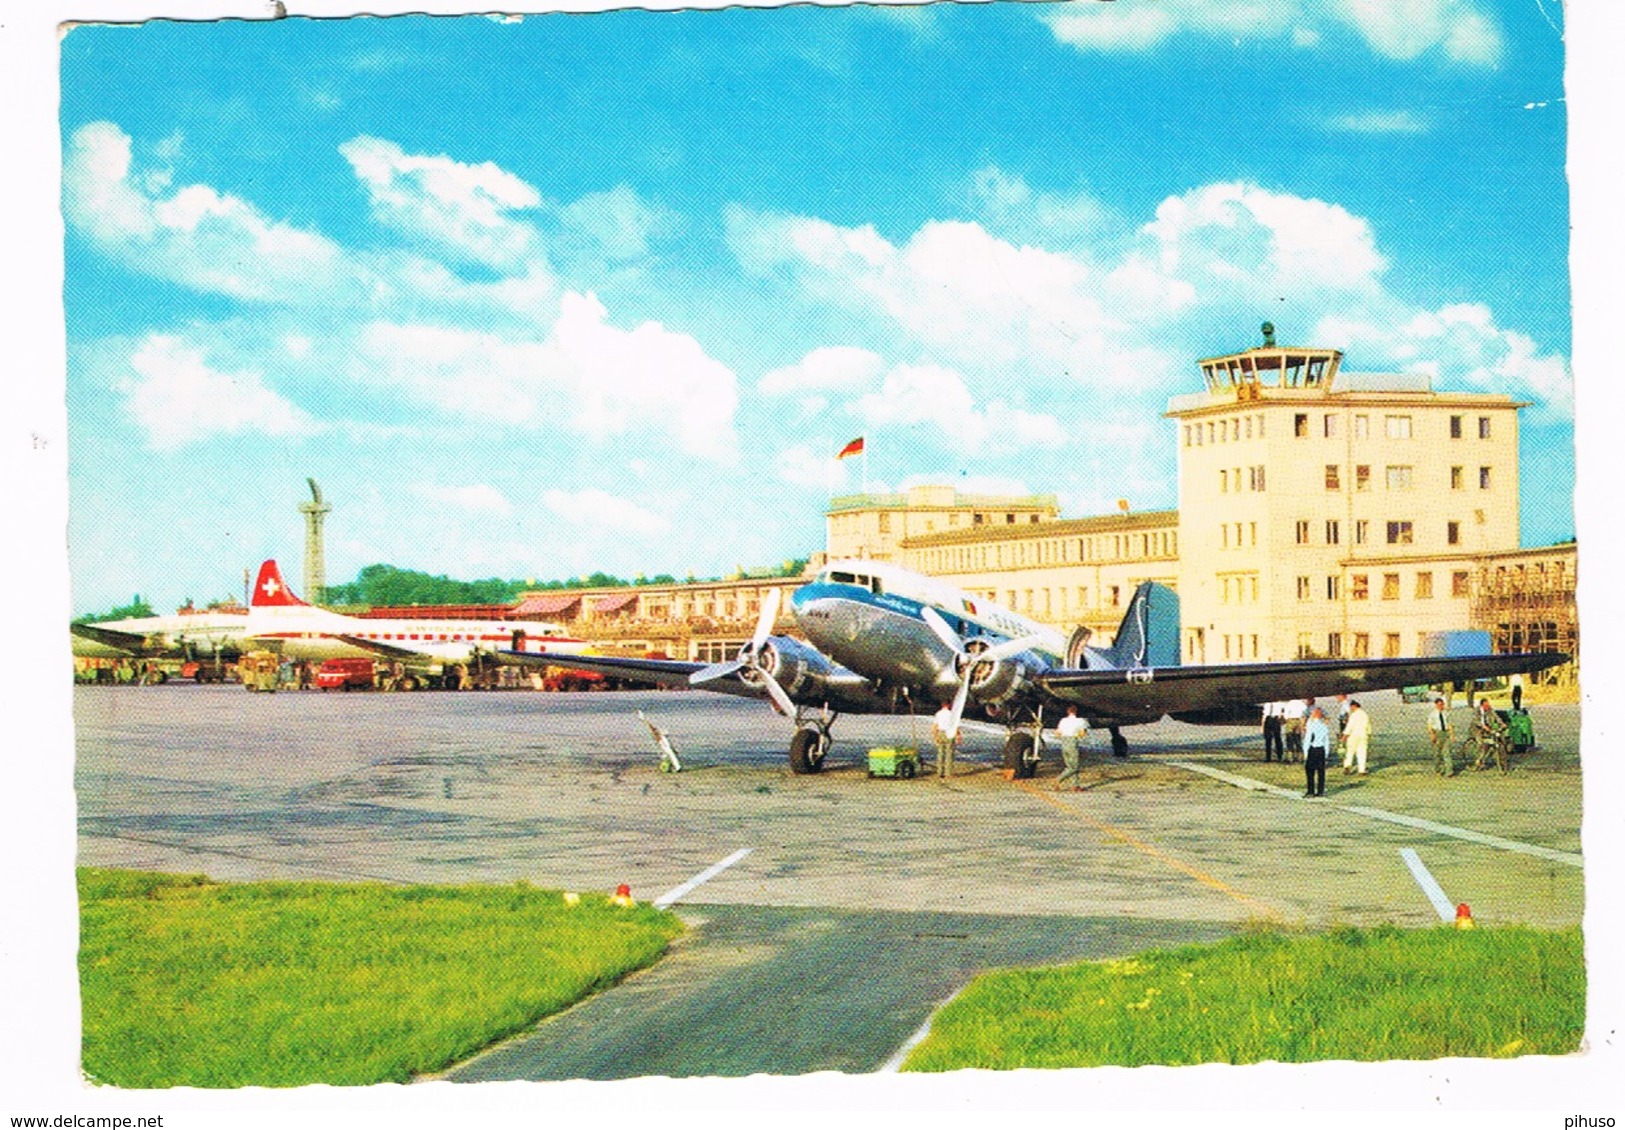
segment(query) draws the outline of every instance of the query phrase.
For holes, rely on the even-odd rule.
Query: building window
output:
[[[878,513],[878,529],[880,533],[889,533],[891,528],[890,520],[891,514],[884,512]]]
[[[1229,523],[1221,523],[1221,549],[1229,549]]]
[[[1110,586],[1110,603],[1113,608],[1120,606],[1120,590],[1119,586]]]
[[[1248,523],[1249,529],[1249,544],[1256,547],[1257,543],[1257,523],[1254,521]]]
[[[1407,491],[1413,488],[1413,468],[1409,466],[1391,466],[1386,467],[1386,486],[1389,491]]]
[[[1329,464],[1325,466],[1324,479],[1326,491],[1340,491],[1340,467],[1336,464]]]
[[[1338,520],[1328,520],[1325,527],[1326,541],[1327,545],[1335,545],[1340,544],[1340,524]]]
[[[1328,601],[1337,601],[1340,597],[1340,577],[1336,575],[1329,575],[1326,579],[1326,592]]]
[[[1249,440],[1253,438],[1253,417],[1250,415],[1244,418],[1245,430],[1245,438]]]
[[[1460,523],[1457,521],[1449,521],[1447,524],[1447,543],[1450,545],[1456,545],[1460,544]]]
[[[1463,432],[1463,417],[1459,415],[1452,415],[1449,420],[1449,434],[1451,439],[1458,439],[1462,438]]]
[[[1305,545],[1310,544],[1310,522],[1307,520],[1299,520],[1296,524],[1296,543],[1300,545]]]
[[[1482,466],[1479,470],[1479,488],[1482,490],[1487,490],[1491,488],[1491,468],[1487,466]]]
[[[1191,426],[1187,424],[1183,427],[1184,441],[1184,446],[1188,448],[1192,446]]]
[[[1298,637],[1297,652],[1297,658],[1302,659],[1314,657],[1313,638],[1310,633],[1300,633]]]
[[[1308,415],[1305,413],[1299,413],[1294,415],[1294,437],[1301,438],[1307,437],[1309,433],[1308,422]]]
[[[1259,656],[1259,638],[1256,633],[1251,636],[1251,657],[1256,660]]]
[[[1311,599],[1312,595],[1312,585],[1311,578],[1307,576],[1301,576],[1297,578],[1297,596],[1300,601],[1307,601]]]
[[[1421,600],[1433,599],[1433,574],[1429,572],[1419,572],[1416,576],[1415,595],[1416,599]]]
[[[1358,440],[1363,440],[1369,437],[1369,417],[1365,415],[1356,415],[1354,418],[1354,438]]]
[[[1413,544],[1412,522],[1408,521],[1389,521],[1387,525],[1387,543],[1391,545],[1406,545]]]
[[[1412,418],[1407,415],[1391,415],[1386,417],[1385,422],[1387,438],[1395,440],[1406,440],[1412,437]]]
[[[1482,416],[1478,418],[1478,434],[1480,439],[1487,439],[1491,438],[1491,418],[1486,416]]]
[[[1220,476],[1221,493],[1228,493],[1228,488],[1229,474],[1227,470],[1220,469]]]
[[[1469,576],[1468,571],[1454,571],[1452,575],[1452,597],[1459,598],[1468,597],[1470,593]]]
[[[1257,603],[1259,598],[1259,578],[1255,575],[1248,578],[1249,582],[1249,598],[1252,603]],[[1256,656],[1256,644],[1253,650]]]
[[[1370,490],[1371,469],[1369,465],[1357,465],[1355,469],[1355,488],[1357,492],[1365,492]]]
[[[1397,600],[1400,596],[1400,575],[1396,573],[1388,573],[1383,575],[1382,600]]]
[[[1400,654],[1400,633],[1386,633],[1384,639],[1384,658],[1398,658]]]
[[[1368,600],[1369,579],[1367,574],[1353,574],[1351,578],[1351,600]]]
[[[1453,490],[1462,490],[1464,487],[1464,468],[1460,466],[1452,466],[1450,470],[1450,488]]]
[[[1353,658],[1361,659],[1369,658],[1370,648],[1370,637],[1368,633],[1355,633],[1353,637]]]
[[[1327,653],[1330,658],[1341,658],[1342,654],[1342,637],[1340,632],[1332,632],[1328,634],[1328,644]]]
[[[1368,538],[1369,521],[1363,519],[1355,520],[1354,537],[1354,542],[1357,546],[1367,544]]]
[[[1257,415],[1257,428],[1258,438],[1263,439],[1265,436],[1265,416],[1261,413]]]
[[[1215,425],[1213,421],[1206,422],[1207,444],[1212,445],[1215,441]]]
[[[1338,417],[1331,414],[1326,414],[1323,420],[1323,433],[1325,438],[1335,438],[1338,434]]]

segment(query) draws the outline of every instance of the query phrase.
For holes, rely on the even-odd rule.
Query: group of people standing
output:
[[[1266,763],[1273,759],[1284,762],[1302,757],[1306,776],[1305,798],[1324,796],[1327,759],[1333,749],[1342,749],[1344,774],[1366,775],[1370,730],[1370,718],[1359,703],[1345,694],[1337,696],[1335,712],[1330,716],[1312,698],[1264,704],[1262,716]]]

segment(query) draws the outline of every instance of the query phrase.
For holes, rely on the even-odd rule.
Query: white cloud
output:
[[[591,294],[566,293],[557,320],[546,337],[499,334],[418,323],[372,323],[359,335],[358,377],[394,385],[435,406],[462,415],[534,426],[557,424],[599,440],[626,434],[666,434],[687,454],[727,462],[737,454],[733,418],[737,403],[737,380],[730,369],[708,356],[696,340],[650,321],[628,331],[608,324],[606,308]]]
[[[816,390],[842,391],[855,389],[872,383],[884,368],[884,359],[871,351],[855,347],[832,346],[814,349],[795,364],[775,369],[764,375],[757,386],[761,392],[774,395],[812,392]],[[824,398],[815,398],[821,407]]]
[[[574,525],[651,536],[668,532],[672,526],[668,519],[643,508],[630,501],[597,489],[568,492],[554,489],[546,491],[541,498],[545,506],[563,520]]]
[[[156,197],[167,177],[138,186],[131,179],[133,156],[131,138],[110,122],[94,122],[81,127],[70,137],[63,163],[64,208],[69,221],[105,250],[129,266],[195,289],[253,301],[317,301],[339,288],[344,265],[341,250],[324,236],[271,220],[240,199],[202,185],[187,186],[167,197]]]
[[[414,493],[424,499],[476,514],[485,515],[507,516],[513,513],[513,506],[499,490],[487,484],[478,484],[463,486],[440,486],[429,484],[418,484],[413,487]]]
[[[630,187],[623,184],[607,191],[586,195],[559,210],[560,218],[566,226],[589,236],[610,261],[623,261],[641,258],[649,254],[649,239],[673,233],[681,224],[677,214],[659,205],[645,201]]]
[[[530,223],[513,219],[509,213],[537,208],[542,202],[539,192],[523,180],[490,162],[466,164],[445,156],[410,155],[393,142],[363,135],[342,143],[338,148],[367,190],[375,219],[412,237],[427,240],[445,250],[490,265],[508,267],[537,258],[540,248],[538,233]]]
[[[879,390],[863,397],[852,408],[870,428],[892,425],[928,425],[937,429],[948,442],[968,452],[979,450],[990,438],[1005,451],[1034,445],[1051,446],[1064,442],[1064,434],[1056,418],[1015,408],[1001,400],[990,403],[985,410],[979,410],[960,373],[937,365],[899,365],[888,371]]]
[[[126,376],[117,387],[125,395],[127,409],[157,450],[170,450],[220,434],[302,435],[316,431],[316,425],[306,413],[264,385],[261,374],[251,371],[226,372],[210,367],[202,352],[172,335],[150,334],[128,359],[135,376]]]
[[[1059,41],[1087,51],[1151,51],[1179,33],[1234,40],[1286,38],[1300,48],[1316,46],[1333,30],[1356,33],[1378,55],[1403,62],[1437,51],[1450,61],[1482,66],[1496,64],[1502,51],[1502,34],[1478,0],[1229,0],[1161,0],[1154,6],[1087,3],[1063,5],[1040,15]]]
[[[1407,109],[1388,111],[1369,111],[1339,115],[1327,119],[1326,126],[1336,131],[1370,134],[1400,134],[1419,135],[1431,132],[1432,124],[1427,118]]]
[[[1209,185],[1164,201],[1144,231],[1155,241],[1160,269],[1167,275],[1181,277],[1199,289],[1217,279],[1221,286],[1246,290],[1261,296],[1272,296],[1303,288],[1329,288],[1353,291],[1369,288],[1386,268],[1386,259],[1377,251],[1371,225],[1337,205],[1233,182]]]

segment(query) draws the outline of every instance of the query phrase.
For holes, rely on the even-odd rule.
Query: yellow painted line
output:
[[[1281,916],[1274,908],[1235,889],[1221,880],[1171,856],[1129,832],[1100,820],[1073,806],[1063,803],[1048,791],[1021,782],[1019,786],[1032,795],[1076,818],[1108,836],[1131,846],[1161,863],[1185,874],[1206,886],[1233,899],[1264,917],[1279,921]]]

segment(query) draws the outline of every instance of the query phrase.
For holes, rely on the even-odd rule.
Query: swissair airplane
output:
[[[533,658],[582,650],[587,642],[567,635],[559,625],[544,622],[351,617],[310,605],[295,595],[283,579],[275,559],[261,564],[250,603],[245,635],[249,642],[296,661],[316,661],[344,657],[370,657],[417,665],[463,664],[501,651]]]
[[[543,660],[512,649],[499,652],[502,661],[525,666],[547,662],[657,685],[687,685],[723,693],[765,698],[795,724],[788,755],[794,773],[819,771],[831,745],[830,728],[838,713],[934,713],[936,705],[951,700],[956,733],[961,718],[1005,726],[1004,766],[1018,777],[1033,776],[1044,722],[1074,704],[1092,726],[1108,728],[1115,756],[1128,755],[1122,726],[1154,722],[1165,716],[1202,725],[1255,722],[1263,702],[1449,682],[1540,670],[1567,660],[1557,652],[1444,658],[1332,659],[1194,666],[1181,666],[1179,598],[1169,587],[1148,581],[1137,588],[1111,647],[1092,647],[1082,627],[1069,638],[976,595],[892,565],[865,559],[832,562],[790,598],[795,621],[809,642],[770,634],[778,613],[777,589],[764,602],[755,634],[734,659],[709,665],[693,662],[578,655]]]

